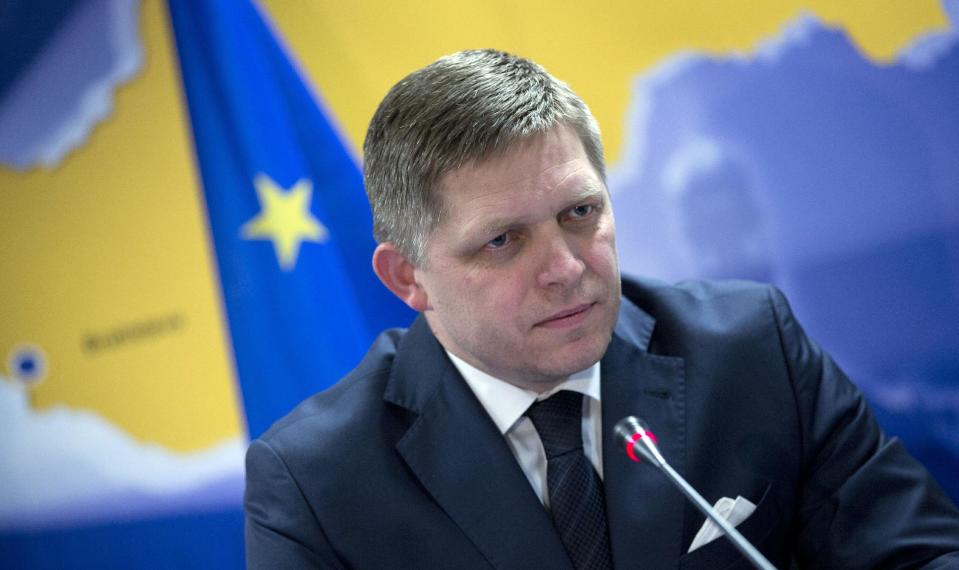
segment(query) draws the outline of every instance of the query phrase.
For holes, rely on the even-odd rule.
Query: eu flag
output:
[[[386,327],[408,325],[414,314],[379,283],[371,270],[372,224],[358,165],[273,34],[252,3],[209,0],[169,0],[171,14],[226,311],[250,437],[256,437],[303,398],[330,385],[355,366],[376,334]]]

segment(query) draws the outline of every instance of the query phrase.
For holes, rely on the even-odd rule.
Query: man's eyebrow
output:
[[[520,216],[516,217],[504,216],[485,221],[477,229],[484,235],[497,235],[509,229],[523,226],[529,222],[524,217]],[[587,183],[573,191],[566,201],[564,209],[572,207],[583,201],[604,195],[606,191],[604,186],[600,184]]]
[[[600,184],[588,183],[577,188],[573,193],[569,201],[570,202],[577,202],[586,199],[602,195],[606,192],[605,187]]]
[[[483,222],[479,229],[482,235],[496,235],[510,229],[524,226],[529,222],[523,217],[502,217],[493,219]]]

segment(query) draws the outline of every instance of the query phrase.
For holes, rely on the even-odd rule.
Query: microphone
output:
[[[740,533],[721,516],[705,500],[691,485],[668,464],[658,450],[656,438],[643,421],[632,415],[619,420],[614,428],[614,436],[624,444],[627,455],[635,462],[641,461],[637,454],[659,470],[706,516],[719,526],[737,549],[759,570],[776,570],[774,566]]]

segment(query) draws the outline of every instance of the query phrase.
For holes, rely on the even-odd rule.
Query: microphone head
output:
[[[635,462],[640,462],[639,456],[644,458],[655,466],[660,467],[666,463],[656,445],[656,437],[642,420],[634,416],[629,416],[620,420],[614,427],[615,436],[625,447],[627,455]]]

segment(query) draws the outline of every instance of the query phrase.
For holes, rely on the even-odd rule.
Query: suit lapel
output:
[[[602,385],[603,446],[604,482],[614,561],[616,568],[656,568],[675,567],[682,552],[684,498],[659,471],[648,465],[630,461],[622,445],[613,438],[613,427],[621,418],[632,415],[642,418],[657,437],[661,452],[674,469],[683,474],[685,465],[685,411],[684,364],[681,358],[652,355],[646,351],[654,322],[652,318],[624,300],[619,322],[611,344],[601,363]]]
[[[385,396],[388,401],[414,411],[418,416],[396,447],[411,470],[434,499],[496,568],[569,568],[570,564],[560,539],[547,513],[536,496],[503,437],[476,398],[450,362],[421,316],[403,338]]]

